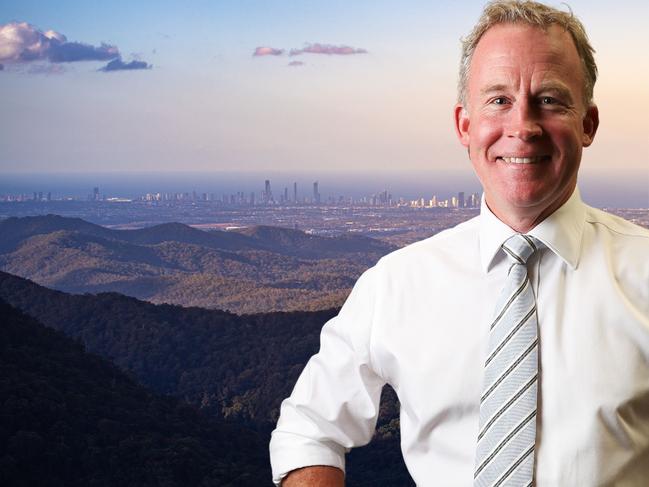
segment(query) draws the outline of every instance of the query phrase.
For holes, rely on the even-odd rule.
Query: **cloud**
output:
[[[288,67],[289,66],[295,67],[304,65],[305,63],[301,61],[292,61],[288,63]]]
[[[26,22],[12,22],[5,24],[0,24],[0,62],[8,64],[23,64],[41,61],[47,61],[55,64],[85,61],[111,61],[101,70],[110,71],[124,69],[147,69],[152,67],[144,62],[139,60],[128,63],[122,62],[120,52],[116,46],[104,43],[99,46],[95,46],[81,42],[68,42],[66,36],[53,30],[43,31]],[[41,65],[36,65],[27,73],[62,73],[64,69],[47,68]]]
[[[303,49],[291,49],[289,53],[290,56],[294,56],[308,53],[310,54],[343,55],[366,54],[368,50],[342,45],[338,46],[326,44],[313,43],[315,44],[307,44]]]
[[[0,25],[0,60],[4,62],[25,62],[46,59],[50,50],[53,45],[59,45],[66,42],[65,36],[53,31],[42,32],[26,22],[13,22]]]
[[[269,47],[261,46],[256,48],[253,54],[254,57],[265,56],[279,56],[283,54],[285,50]]]
[[[49,60],[54,63],[85,61],[103,61],[116,58],[120,55],[119,50],[114,46],[102,43],[100,47],[96,47],[87,44],[75,42],[67,42],[57,45],[53,45],[49,52]]]
[[[108,72],[123,70],[134,70],[151,69],[152,66],[143,61],[134,60],[130,62],[126,63],[121,60],[121,58],[118,58],[111,61],[105,66],[99,69],[99,71]]]

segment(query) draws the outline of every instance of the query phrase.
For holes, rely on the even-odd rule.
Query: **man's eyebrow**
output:
[[[490,85],[480,90],[480,95],[483,96],[499,92],[501,93],[506,91],[508,90],[508,86],[504,84],[493,84],[495,85]]]
[[[573,98],[569,89],[565,85],[558,83],[553,83],[551,84],[543,85],[537,90],[539,95],[542,94],[553,94],[571,103],[573,102]]]

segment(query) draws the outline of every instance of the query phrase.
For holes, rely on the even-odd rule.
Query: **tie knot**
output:
[[[531,255],[539,249],[543,244],[536,238],[528,235],[520,234],[516,234],[506,240],[501,246],[510,259],[520,264],[525,264]]]

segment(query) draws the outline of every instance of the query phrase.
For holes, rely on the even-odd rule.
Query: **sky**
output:
[[[485,2],[382,1],[288,0],[118,1],[112,2],[4,0],[0,5],[0,98],[2,125],[0,133],[0,173],[231,171],[240,172],[378,173],[471,172],[466,153],[456,140],[452,120],[461,36],[469,32]],[[644,185],[649,189],[649,2],[634,0],[607,1],[577,0],[567,2],[584,23],[595,48],[600,74],[594,93],[602,121],[595,143],[585,151],[581,174]],[[42,40],[40,47],[19,59],[1,29]]]

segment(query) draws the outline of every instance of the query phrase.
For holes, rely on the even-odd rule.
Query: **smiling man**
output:
[[[583,204],[576,184],[583,149],[593,142],[600,119],[592,95],[597,74],[592,50],[581,23],[571,14],[534,2],[502,1],[487,5],[476,27],[464,41],[455,127],[484,189],[480,216],[387,256],[361,276],[340,313],[323,327],[320,351],[309,362],[288,399],[283,402],[279,422],[270,442],[274,481],[285,486],[344,485],[344,455],[349,448],[367,443],[374,433],[381,387],[388,382],[396,391],[401,403],[401,445],[407,468],[418,486],[645,486],[649,477],[649,231]]]
[[[596,73],[591,53],[586,49],[587,58],[583,64],[591,65],[592,73],[584,69],[571,35],[563,26],[553,24],[543,29],[523,22],[494,25],[482,35],[472,54],[466,85],[462,86],[461,101],[455,108],[456,127],[461,143],[469,149],[469,155],[484,189],[487,205],[498,218],[515,230],[522,232],[529,230],[564,204],[574,192],[583,147],[591,145],[598,126],[598,109],[592,102],[592,87]]]

